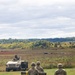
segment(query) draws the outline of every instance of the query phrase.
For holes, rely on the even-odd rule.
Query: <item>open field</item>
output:
[[[21,75],[21,72],[0,72],[0,75]],[[45,71],[47,74],[48,75],[54,75],[54,73],[56,69],[45,69]],[[75,75],[75,69],[66,69],[67,73],[67,75]]]
[[[17,50],[19,49],[13,50],[14,49],[10,50],[0,50],[0,71],[5,71],[5,66],[7,61],[12,60],[15,54],[19,55],[20,56],[22,60],[24,60],[28,61],[29,65],[30,68],[30,64],[33,60],[35,62],[39,60],[40,62],[41,60],[41,65],[45,68],[51,68],[56,67],[57,63],[61,62],[62,63],[68,67],[75,67],[75,49],[74,48],[72,49],[52,49],[48,50],[50,49],[46,50],[45,49],[43,50]]]

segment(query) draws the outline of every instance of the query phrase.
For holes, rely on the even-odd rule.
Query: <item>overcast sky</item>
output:
[[[2,39],[7,38],[5,39],[12,38],[24,39],[31,38],[53,38],[60,37],[58,38],[63,37],[75,37],[75,0],[0,0],[0,39]]]

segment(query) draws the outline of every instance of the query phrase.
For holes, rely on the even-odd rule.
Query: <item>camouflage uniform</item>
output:
[[[38,71],[35,69],[35,64],[34,61],[31,65],[31,67],[28,71],[28,75],[39,75]]]
[[[13,60],[15,61],[20,60],[20,56],[19,58],[16,54]]]
[[[59,62],[58,67],[59,69],[56,71],[54,75],[67,75],[66,71],[62,69],[62,64],[60,63]]]
[[[40,73],[44,72],[43,68],[40,66],[40,62],[38,61],[37,60],[36,69],[39,73]]]

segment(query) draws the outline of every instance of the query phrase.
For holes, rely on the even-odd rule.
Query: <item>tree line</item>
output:
[[[63,42],[50,42],[49,40],[41,39],[14,39],[8,38],[10,39],[1,39],[0,42],[0,49],[16,49],[14,48],[23,49],[44,49],[57,48],[75,48],[75,42],[73,41],[69,41],[65,42],[67,41]]]

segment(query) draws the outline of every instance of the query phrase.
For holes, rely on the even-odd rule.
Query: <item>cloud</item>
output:
[[[0,0],[0,38],[40,38],[59,37],[63,37],[74,36],[75,34],[75,0],[59,0],[61,1],[57,0]]]

